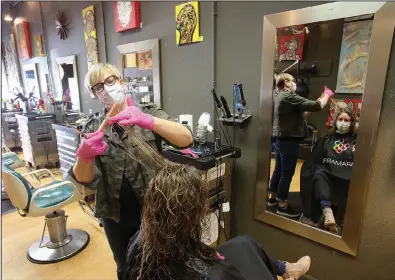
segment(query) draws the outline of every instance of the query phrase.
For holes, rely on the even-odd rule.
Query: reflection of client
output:
[[[337,108],[334,119],[335,126],[327,135],[318,140],[314,147],[310,157],[303,165],[301,171],[301,193],[303,213],[304,217],[311,220],[315,224],[319,222],[322,212],[325,216],[324,227],[334,232],[337,232],[336,222],[342,224],[344,217],[353,162],[357,134],[355,133],[356,117],[352,109],[347,108]],[[336,221],[332,209],[332,207],[335,211]]]
[[[160,169],[151,181],[145,195],[141,230],[130,241],[127,256],[128,267],[125,279],[153,280],[166,279],[200,279],[223,280],[275,280],[279,274],[285,280],[297,280],[308,271],[311,262],[310,257],[306,256],[302,258],[296,263],[283,262],[273,258],[253,239],[247,236],[241,236],[233,238],[217,248],[210,247],[201,242],[202,237],[210,222],[209,215],[207,184],[196,169],[187,165],[168,163]]]
[[[316,101],[310,100],[295,94],[296,86],[293,76],[289,74],[283,73],[276,76],[276,88],[274,96],[274,104],[273,127],[272,133],[273,141],[273,149],[275,152],[275,168],[271,178],[269,190],[270,194],[268,202],[268,206],[278,206],[277,210],[277,214],[292,218],[298,217],[300,214],[295,212],[287,203],[288,195],[290,186],[296,167],[300,142],[308,135],[304,112],[312,112],[319,111],[326,106],[330,96],[334,94],[332,91],[326,88],[323,95]]]

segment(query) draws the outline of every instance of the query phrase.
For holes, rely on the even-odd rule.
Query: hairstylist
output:
[[[95,216],[102,219],[105,232],[117,265],[118,279],[123,279],[127,246],[130,238],[136,233],[140,226],[141,216],[142,198],[150,180],[155,174],[143,165],[127,156],[120,147],[126,149],[128,154],[136,156],[143,162],[150,162],[148,156],[138,150],[121,127],[125,125],[133,125],[133,130],[143,135],[146,141],[155,146],[156,139],[161,138],[178,147],[188,147],[192,142],[192,134],[185,126],[169,120],[170,118],[166,113],[152,104],[146,105],[140,108],[130,100],[126,101],[125,85],[118,70],[114,66],[107,64],[96,64],[88,72],[85,79],[85,83],[89,91],[103,103],[108,111],[117,100],[124,100],[121,113],[110,119],[110,124],[115,124],[107,127],[105,131],[97,131],[99,125],[94,120],[86,125],[85,130],[93,133],[88,134],[88,139],[84,139],[77,151],[77,161],[70,175],[90,189],[96,189],[96,199]]]
[[[325,91],[317,101],[310,100],[295,94],[296,84],[292,75],[285,73],[276,75],[276,87],[274,96],[273,131],[272,129],[273,144],[273,148],[275,152],[275,168],[271,178],[269,189],[269,195],[268,206],[278,206],[277,210],[277,214],[291,218],[299,217],[300,213],[296,213],[287,203],[290,185],[294,174],[297,162],[300,141],[307,136],[306,123],[304,113],[319,111],[327,105],[329,99],[334,93],[325,87]]]

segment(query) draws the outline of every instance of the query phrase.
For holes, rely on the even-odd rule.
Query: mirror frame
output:
[[[260,108],[258,134],[258,147],[254,217],[258,220],[317,242],[344,252],[356,257],[369,185],[370,173],[376,139],[389,58],[390,54],[395,23],[395,2],[336,2],[312,7],[263,16],[263,33],[260,98]],[[275,61],[275,43],[277,28],[295,25],[313,23],[358,16],[375,13],[373,24],[363,99],[363,103],[367,104],[361,112],[357,144],[348,197],[354,198],[347,201],[346,212],[344,224],[343,235],[339,236],[266,211],[267,190],[270,177],[270,156],[273,103],[273,81]]]
[[[76,86],[77,84],[78,96],[78,108],[74,109],[73,107],[73,110],[81,111],[81,91],[80,93],[78,82],[79,84],[78,77],[76,57],[75,55],[71,55],[71,56],[60,57],[56,57],[56,64],[59,84],[62,91],[63,93],[63,91],[60,74],[60,69],[59,71],[60,64],[73,64],[73,71],[75,74],[76,79],[77,81]]]
[[[124,55],[128,53],[141,51],[146,50],[152,50],[152,64],[153,80],[154,102],[157,106],[161,108],[161,92],[160,59],[160,50],[159,52],[160,44],[160,40],[157,38],[153,39],[148,40],[131,43],[116,46],[119,52],[118,65],[122,71],[122,77],[124,77],[124,67],[125,63],[124,59]]]

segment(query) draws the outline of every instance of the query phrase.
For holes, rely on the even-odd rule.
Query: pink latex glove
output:
[[[132,125],[136,125],[142,128],[152,131],[154,130],[154,120],[152,116],[148,114],[143,113],[138,107],[134,105],[130,95],[128,95],[127,98],[127,103],[128,107],[113,117],[112,116],[109,120],[110,125],[117,122],[119,125],[123,126]]]
[[[217,252],[216,253],[219,260],[223,260],[226,258]]]
[[[197,156],[196,154],[192,152],[191,148],[187,148],[179,151],[183,153],[183,154],[187,154],[192,156],[194,158],[198,158],[198,154]]]
[[[87,138],[84,139],[77,150],[77,157],[83,160],[88,161],[93,161],[95,157],[95,156],[102,155],[105,151],[106,150],[108,145],[103,141],[104,133],[103,131],[98,131],[93,133],[87,134],[86,135]]]
[[[324,94],[326,94],[330,97],[332,97],[334,94],[335,93],[326,86],[324,86]]]

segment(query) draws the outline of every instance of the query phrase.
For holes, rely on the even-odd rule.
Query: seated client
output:
[[[282,262],[272,258],[252,237],[242,236],[232,239],[216,249],[206,245],[201,241],[208,228],[210,210],[208,206],[208,197],[206,181],[202,179],[201,175],[194,167],[172,163],[168,163],[160,169],[150,183],[145,195],[144,200],[141,229],[131,240],[128,246],[126,279],[151,280],[161,279],[220,280],[239,280],[243,279],[254,280],[277,279],[278,274],[286,280],[295,280],[308,271],[310,264],[310,257],[302,257],[297,263]]]
[[[334,125],[331,131],[325,136],[319,139],[315,145],[310,156],[304,163],[301,169],[301,178],[300,176],[302,206],[304,218],[311,219],[312,225],[317,225],[320,221],[322,214],[324,215],[324,227],[333,232],[338,232],[338,226],[343,224],[350,181],[357,135],[356,130],[356,116],[353,110],[348,107],[344,108],[336,108],[334,119]]]

